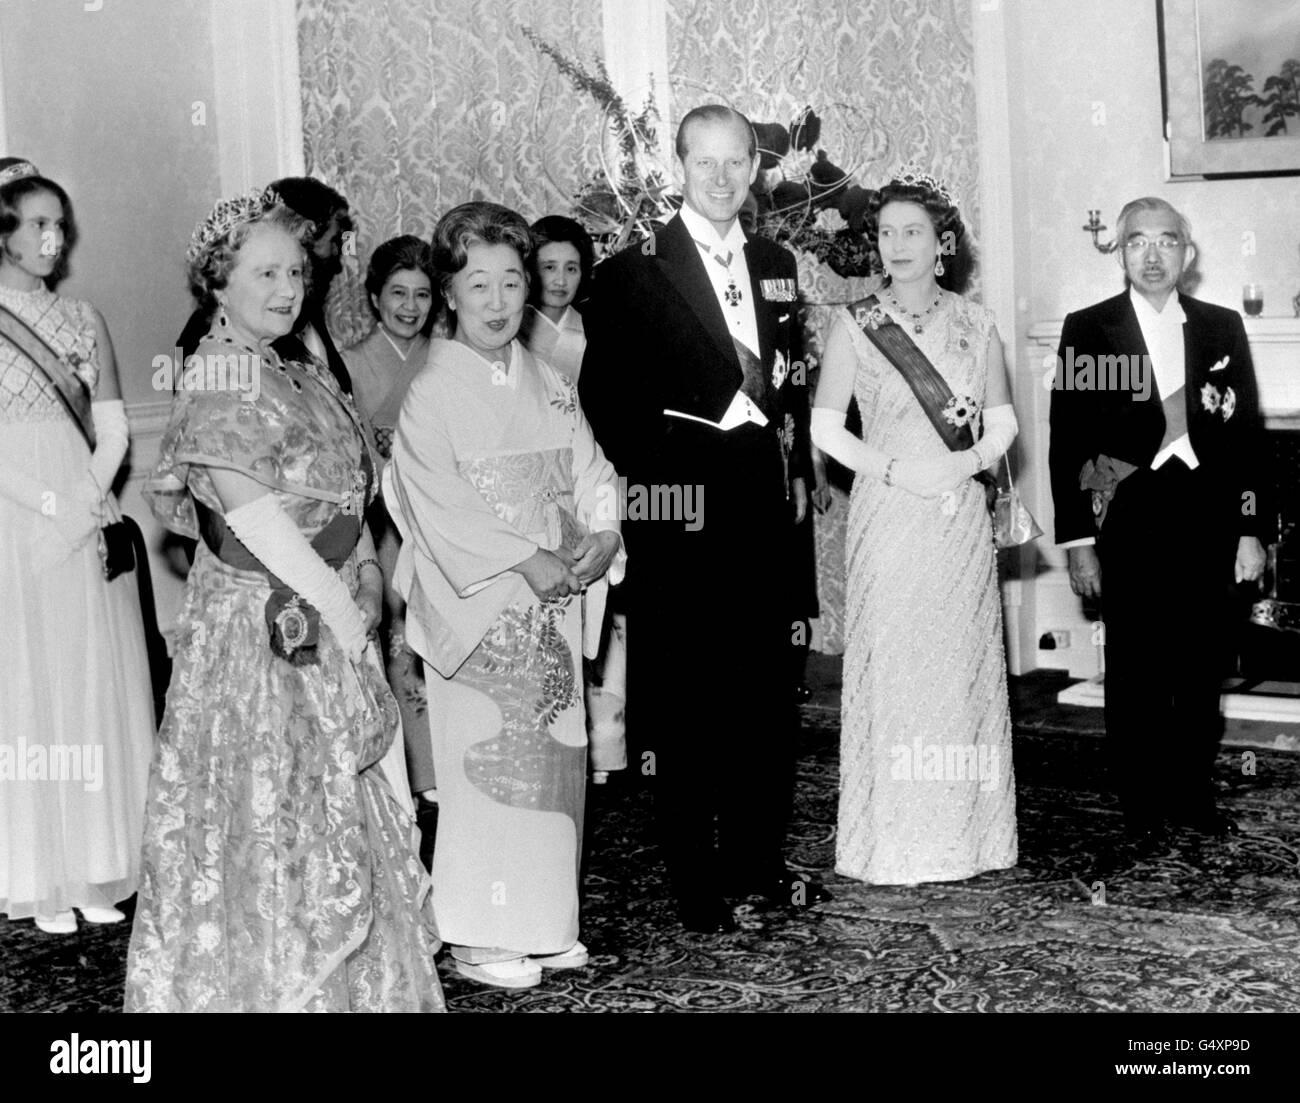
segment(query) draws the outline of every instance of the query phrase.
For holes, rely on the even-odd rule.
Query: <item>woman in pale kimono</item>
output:
[[[594,266],[594,248],[590,236],[578,221],[552,214],[536,220],[530,228],[534,252],[530,261],[529,301],[519,335],[535,358],[547,362],[576,384],[586,347],[586,336],[578,304],[585,299]],[[604,784],[610,772],[626,769],[627,762],[625,721],[627,670],[626,645],[626,614],[617,608],[619,590],[611,591],[608,630],[602,633],[602,645],[596,660],[589,666],[594,675],[585,688],[593,783]]]
[[[426,362],[430,333],[440,302],[429,244],[411,235],[402,235],[384,242],[372,252],[364,284],[377,323],[369,335],[343,352],[357,406],[372,430],[375,449],[383,460],[390,458],[394,428],[408,386]],[[380,633],[389,681],[401,713],[411,787],[424,803],[436,801],[436,781],[428,732],[427,701],[423,664],[405,642],[405,606],[390,585],[384,587],[384,615]],[[392,581],[400,539],[381,498],[374,501],[368,517],[385,581]]]
[[[391,463],[385,473],[385,495],[403,536],[395,584],[408,603],[407,639],[431,669],[428,679],[430,728],[439,785],[440,814],[433,863],[435,916],[460,973],[479,982],[508,988],[536,985],[543,969],[581,967],[589,957],[578,937],[578,887],[585,792],[586,742],[581,657],[593,654],[602,614],[606,574],[621,552],[615,475],[581,414],[573,383],[515,340],[525,306],[530,239],[526,222],[503,206],[478,201],[455,208],[440,221],[434,235],[435,262],[454,325],[454,340],[433,340],[428,365],[410,387],[399,419]]]
[[[370,636],[380,620],[382,580],[362,517],[373,492],[373,460],[358,411],[320,360],[284,361],[271,344],[290,330],[303,302],[305,241],[312,226],[268,195],[221,203],[195,233],[190,252],[190,284],[215,320],[189,361],[146,493],[167,527],[200,539],[176,630],[174,671],[150,782],[141,881],[127,968],[127,1011],[433,1011],[444,1007],[433,960],[438,944],[427,905],[428,882],[418,860],[400,745],[398,713]]]
[[[128,445],[128,427],[110,338],[101,315],[90,303],[60,296],[49,288],[60,278],[77,235],[67,194],[28,162],[7,157],[0,161],[0,633],[0,916],[32,919],[47,934],[71,934],[78,929],[74,906],[88,924],[116,923],[126,918],[115,905],[136,892],[145,793],[155,725],[144,631],[134,570],[107,580],[99,545],[101,526],[119,517],[111,488]]]

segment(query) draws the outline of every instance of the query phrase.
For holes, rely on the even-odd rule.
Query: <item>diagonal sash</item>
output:
[[[881,307],[877,296],[873,294],[847,307],[863,333],[905,380],[939,436],[951,451],[962,451],[973,447],[975,442],[969,423],[958,426],[952,424],[943,415],[943,409],[954,396],[946,381],[906,332]],[[973,478],[990,486],[996,486],[996,480],[986,472],[980,471]]]
[[[90,394],[84,382],[73,372],[62,358],[22,319],[0,303],[0,336],[35,364],[49,380],[93,453],[96,444],[91,408]]]

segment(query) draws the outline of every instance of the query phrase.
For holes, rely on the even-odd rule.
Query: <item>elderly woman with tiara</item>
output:
[[[68,934],[78,929],[74,906],[89,923],[115,923],[126,918],[114,905],[136,892],[145,790],[155,727],[143,624],[134,573],[117,571],[100,528],[119,517],[111,487],[128,445],[128,429],[111,342],[103,319],[91,304],[54,293],[77,233],[66,191],[23,159],[0,159],[0,633],[4,639],[4,662],[0,664],[0,913],[12,919],[30,917],[47,934]]]
[[[215,319],[211,330],[188,360],[147,495],[165,525],[200,540],[177,627],[174,671],[149,791],[141,885],[128,961],[126,1009],[132,1011],[442,1010],[443,1004],[433,960],[438,944],[427,907],[427,880],[418,861],[400,748],[392,767],[399,717],[370,635],[380,620],[382,579],[363,519],[374,492],[374,459],[358,412],[323,363],[310,356],[298,362],[283,361],[271,344],[292,329],[305,292],[307,222],[269,194],[221,202],[195,233],[188,255],[191,287]]]
[[[950,881],[1016,865],[1017,845],[1010,727],[994,543],[981,472],[999,462],[1017,433],[1003,353],[991,311],[951,290],[967,257],[961,217],[945,186],[926,173],[905,170],[871,199],[865,224],[887,272],[882,291],[843,308],[828,338],[812,416],[813,442],[856,472],[849,508],[837,873],[876,885]],[[844,427],[849,397],[857,399],[864,425],[860,441]]]

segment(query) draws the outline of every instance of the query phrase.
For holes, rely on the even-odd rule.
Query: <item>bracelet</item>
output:
[[[897,458],[890,458],[886,467],[883,480],[886,486],[892,486],[892,470]]]
[[[366,565],[373,565],[382,574],[382,569],[376,558],[368,557],[358,561],[357,566],[358,575]]]

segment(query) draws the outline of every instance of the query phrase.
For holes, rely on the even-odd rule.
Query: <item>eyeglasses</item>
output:
[[[1153,239],[1142,236],[1136,236],[1129,238],[1124,247],[1126,251],[1132,254],[1144,254],[1153,242],[1160,254],[1169,254],[1182,247],[1183,243],[1181,239],[1175,235],[1165,234]]]

